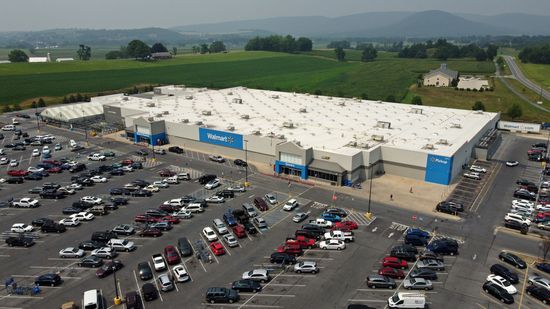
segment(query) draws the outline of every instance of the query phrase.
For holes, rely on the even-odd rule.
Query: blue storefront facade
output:
[[[297,176],[300,176],[301,179],[307,179],[308,177],[308,171],[307,166],[290,163],[277,160],[276,162],[275,160],[275,172],[279,174],[285,174]]]
[[[453,161],[453,157],[437,156],[439,155],[428,154],[426,166],[425,181],[445,185],[449,185],[452,179]]]

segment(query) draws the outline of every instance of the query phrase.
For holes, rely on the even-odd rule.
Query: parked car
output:
[[[90,255],[90,256],[84,258],[79,261],[77,265],[80,267],[96,268],[101,266],[103,265],[103,261],[102,258],[95,256]]]
[[[499,256],[498,256],[500,260],[520,269],[525,269],[527,266],[525,261],[516,255],[509,252],[503,251],[501,253],[500,251]]]
[[[394,279],[388,277],[383,275],[369,275],[366,280],[367,286],[374,289],[379,288],[393,289],[397,287],[397,285]]]
[[[49,286],[54,287],[59,285],[63,282],[61,278],[58,274],[51,273],[47,273],[36,277],[36,278],[34,282],[36,285],[43,286]]]
[[[119,260],[114,260],[112,261],[108,261],[96,271],[96,276],[99,278],[104,278],[113,273],[119,270],[124,266],[122,262]]]
[[[431,290],[433,289],[433,285],[431,281],[426,279],[420,278],[408,278],[410,279],[405,279],[403,282],[403,286],[405,289],[412,290]]]
[[[245,272],[242,275],[242,279],[249,279],[263,283],[269,282],[271,279],[271,277],[266,269],[253,269],[253,270]]]
[[[510,304],[514,303],[514,298],[505,290],[497,285],[491,282],[487,282],[483,285],[482,289],[487,293],[493,296],[502,302],[506,304]]]
[[[262,290],[262,286],[256,281],[249,279],[242,279],[244,280],[240,280],[234,281],[231,285],[231,289],[241,292],[254,292],[254,293],[258,292]]]
[[[410,278],[421,278],[431,280],[437,280],[438,277],[436,272],[435,271],[431,269],[424,268],[418,269],[419,268],[412,270],[409,275]]]
[[[515,284],[519,282],[518,274],[510,270],[506,267],[500,264],[495,264],[490,267],[490,271],[491,273],[502,277],[510,282],[510,283]]]
[[[393,279],[403,279],[405,276],[404,272],[402,270],[389,267],[384,267],[378,270],[378,274],[381,275],[389,277]]]
[[[549,304],[550,302],[550,290],[547,289],[540,286],[532,285],[526,287],[526,293],[531,296],[539,300],[543,303],[545,304]]]

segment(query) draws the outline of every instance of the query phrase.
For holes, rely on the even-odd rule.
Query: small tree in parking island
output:
[[[512,119],[515,119],[521,117],[523,114],[521,107],[516,103],[514,103],[508,108],[507,113]]]
[[[483,103],[484,102],[478,101],[477,101],[473,104],[472,109],[473,110],[478,110],[476,111],[482,110],[480,111],[485,111],[485,107]]]

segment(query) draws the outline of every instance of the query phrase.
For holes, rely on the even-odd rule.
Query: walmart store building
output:
[[[211,154],[218,154],[228,158],[245,158],[245,150],[251,163],[269,165],[274,173],[287,175],[300,179],[326,182],[336,185],[350,185],[381,173],[387,173],[447,185],[462,172],[463,165],[479,154],[475,150],[485,138],[493,133],[500,114],[483,112],[351,99],[250,89],[240,87],[218,90],[190,88],[183,86],[157,87],[153,93],[138,96],[113,95],[93,98],[93,102],[100,102],[103,106],[106,121],[125,126],[129,137],[135,141],[156,145],[170,144]]]

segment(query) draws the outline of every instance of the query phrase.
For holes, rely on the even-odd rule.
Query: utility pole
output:
[[[114,304],[116,305],[120,305],[122,302],[121,298],[120,298],[118,290],[116,273],[115,260],[114,255],[111,260],[112,264],[111,266],[113,271],[114,284],[115,292]],[[111,246],[111,251],[114,252],[112,245]]]
[[[39,114],[37,110],[37,107],[35,107],[35,114],[37,122],[37,132],[40,132],[39,115]]]
[[[244,140],[245,144],[245,184],[245,188],[249,186],[248,179],[248,168],[247,151],[247,146],[248,140]]]

